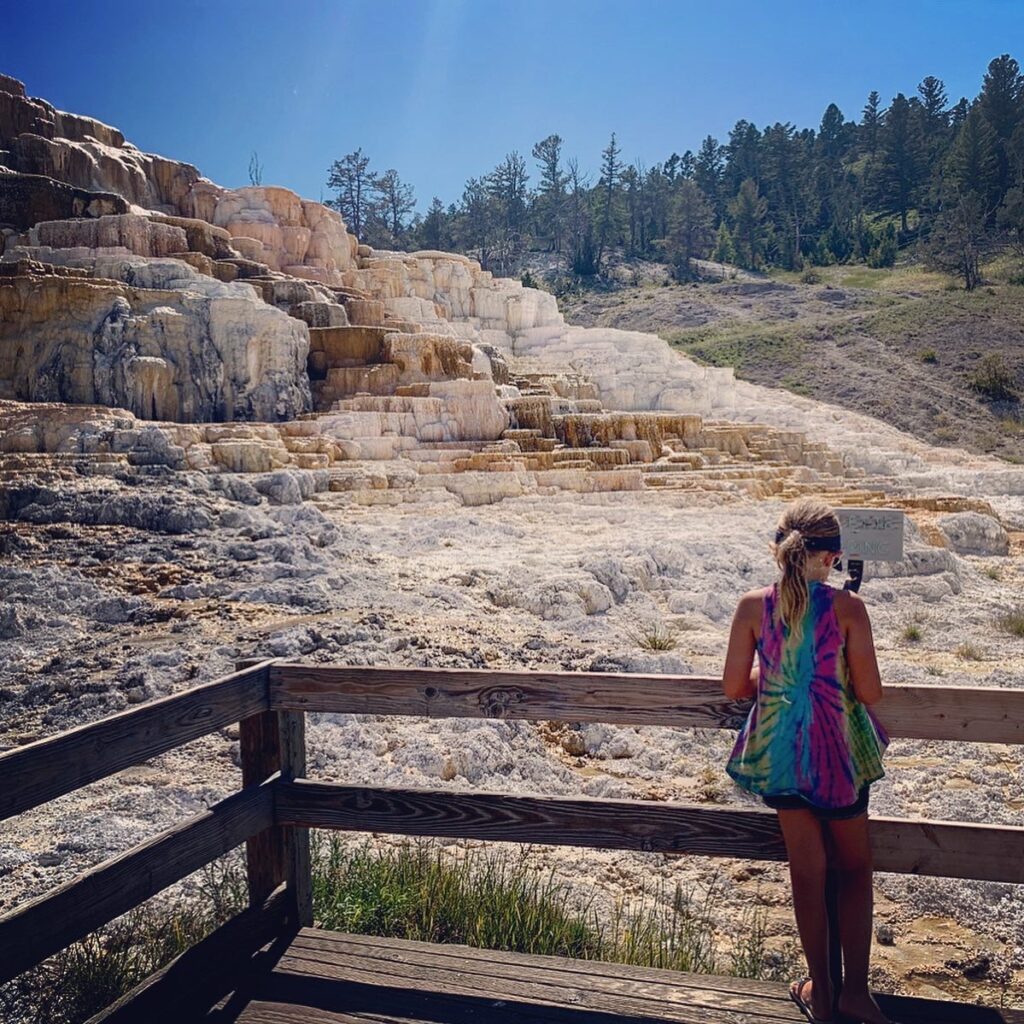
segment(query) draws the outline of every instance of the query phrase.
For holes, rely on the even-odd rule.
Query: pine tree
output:
[[[713,255],[714,259],[721,263],[731,264],[735,262],[736,256],[733,238],[726,223],[723,219],[718,227]]]
[[[443,204],[439,198],[435,196],[420,227],[419,235],[424,248],[434,250],[444,250],[452,244],[448,224],[448,218]]]
[[[866,152],[872,156],[876,153],[880,131],[885,112],[880,109],[880,97],[878,92],[873,90],[869,95],[867,102],[862,112],[862,118],[860,127],[861,143]]]
[[[721,217],[724,212],[724,206],[722,189],[725,161],[723,150],[716,139],[708,134],[703,141],[695,160],[694,181],[708,199],[714,209],[717,216]]]
[[[337,193],[335,199],[327,203],[340,213],[349,230],[357,238],[363,238],[372,198],[374,176],[369,170],[369,161],[360,148],[333,163],[329,169],[327,185]]]
[[[880,139],[879,161],[875,176],[876,198],[885,211],[900,214],[901,230],[906,234],[908,211],[917,201],[927,168],[923,135],[920,121],[906,97],[901,93],[895,97],[886,113]]]
[[[760,195],[756,182],[751,178],[747,178],[742,183],[736,197],[729,205],[729,212],[734,225],[733,236],[738,262],[747,269],[756,269],[760,266],[766,238],[765,218],[768,205],[766,200]]]
[[[567,177],[560,165],[563,140],[553,133],[533,146],[532,155],[540,167],[540,181],[535,204],[535,212],[539,234],[547,237],[549,250],[560,254],[562,248],[562,236],[564,228]]]
[[[598,210],[598,235],[596,259],[596,272],[600,273],[603,257],[607,247],[613,242],[618,229],[619,219],[619,198],[617,193],[622,169],[619,149],[614,131],[608,146],[602,153],[602,167],[599,185]]]
[[[976,104],[970,110],[958,134],[950,155],[950,163],[953,181],[961,193],[973,193],[986,200],[993,200],[998,186],[997,178],[998,172],[995,135],[979,108]]]
[[[406,220],[416,207],[413,187],[409,184],[402,182],[396,169],[389,169],[382,174],[374,177],[371,184],[373,198],[371,219],[375,226],[379,225],[379,241],[382,246],[394,246],[399,245],[406,230]]]
[[[693,276],[691,259],[706,257],[714,238],[713,223],[713,212],[704,194],[692,181],[684,180],[679,183],[674,197],[671,216],[671,228],[665,246],[666,255],[675,269],[675,275],[678,280],[688,280]]]
[[[990,62],[978,100],[981,112],[995,135],[997,168],[995,186],[1001,198],[1013,183],[1012,176],[1013,165],[1010,146],[1016,130],[1024,121],[1024,81],[1017,61],[1005,54]]]

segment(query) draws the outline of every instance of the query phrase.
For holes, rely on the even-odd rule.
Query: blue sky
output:
[[[625,157],[650,165],[698,144],[709,133],[723,140],[737,119],[816,126],[828,101],[836,101],[848,118],[858,117],[868,92],[877,88],[886,103],[898,90],[910,94],[928,73],[944,79],[951,101],[977,93],[988,60],[1008,50],[1024,62],[1024,3],[1017,0],[861,0],[857,4],[802,0],[674,0],[311,0],[155,3],[150,0],[0,0],[0,71],[24,80],[29,94],[116,125],[140,148],[195,163],[207,176],[229,187],[247,184],[250,151],[259,151],[265,181],[320,199],[330,162],[360,145],[378,171],[394,166],[414,187],[422,210],[436,193],[447,203],[459,197],[465,177],[486,172],[514,148],[528,157],[534,142],[555,131],[565,139],[564,152],[594,172],[611,130],[616,131]]]

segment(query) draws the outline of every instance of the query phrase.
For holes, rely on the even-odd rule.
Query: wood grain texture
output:
[[[531,672],[300,665],[277,662],[270,667],[270,707],[329,712],[406,715],[431,717],[474,717],[537,720],[595,721],[611,723],[736,729],[743,723],[750,703],[725,700],[718,678],[607,673]],[[889,686],[876,710],[893,737],[1024,744],[1024,690],[970,687]]]
[[[234,990],[242,974],[252,967],[252,958],[263,946],[286,935],[287,895],[283,884],[259,907],[247,909],[227,921],[213,932],[103,1011],[91,1018],[86,1024],[162,1024],[198,1018],[217,1001]]]
[[[273,822],[273,782],[235,794],[119,856],[103,862],[76,879],[0,918],[0,983],[11,978],[82,937],[233,848]]]
[[[678,803],[574,797],[570,798],[392,787],[365,787],[299,781],[280,784],[275,805],[280,822],[344,830],[637,850],[765,860],[785,860],[785,849],[774,811],[736,810]],[[873,818],[871,828],[876,870],[1019,883],[1024,883],[1024,828],[952,823],[913,819]]]
[[[508,1024],[787,1024],[805,1021],[788,996],[787,985],[616,964],[361,935],[304,929],[293,938],[273,970],[253,978],[248,990],[251,999],[233,1019],[242,1024]],[[877,995],[884,1011],[901,1024],[1024,1024],[1024,1013],[916,998]]]
[[[240,722],[240,758],[243,786],[259,785],[279,772],[281,767],[281,741],[277,711],[265,711]],[[250,908],[260,906],[276,888],[284,882],[286,877],[285,854],[282,828],[277,825],[275,812],[265,828],[247,839],[246,846],[247,873]]]
[[[77,789],[268,708],[267,685],[269,663],[263,663],[193,689],[163,698],[0,755],[0,821]]]

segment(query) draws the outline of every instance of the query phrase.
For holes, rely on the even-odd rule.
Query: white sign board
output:
[[[902,561],[903,554],[904,513],[897,509],[838,507],[835,511],[841,526],[841,542],[845,559],[858,559],[868,561]]]

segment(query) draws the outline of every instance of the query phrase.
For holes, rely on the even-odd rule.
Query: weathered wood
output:
[[[428,953],[439,962],[448,961],[453,965],[470,959],[483,965],[480,970],[489,970],[492,965],[528,973],[536,968],[572,975],[583,975],[588,980],[572,983],[591,984],[606,976],[628,980],[642,986],[654,986],[665,982],[667,977],[674,988],[695,988],[713,992],[736,993],[764,1001],[789,1001],[788,991],[773,982],[727,976],[669,971],[659,968],[552,955],[516,952],[451,942],[435,943],[426,941],[365,934],[344,933],[322,929],[304,929],[294,936],[289,948],[290,952],[338,943],[361,946],[383,958],[390,956],[397,945],[403,950]]]
[[[236,793],[184,822],[114,858],[101,863],[73,881],[0,918],[0,984],[70,944],[235,847],[273,821],[273,782]]]
[[[282,884],[261,906],[247,909],[230,919],[206,937],[103,1011],[91,1018],[86,1024],[136,1024],[142,1020],[150,1024],[179,1024],[182,1020],[197,1018],[223,997],[234,990],[244,972],[252,966],[252,958],[263,946],[286,935],[288,896]]]
[[[797,1020],[801,1017],[783,987],[766,984],[755,994],[730,988],[728,978],[714,979],[722,984],[707,985],[710,976],[691,975],[665,969],[649,968],[643,981],[614,970],[619,965],[603,964],[604,970],[585,972],[573,970],[574,960],[557,957],[538,957],[527,964],[516,959],[517,953],[498,960],[466,945],[452,946],[452,956],[439,945],[413,946],[394,940],[369,944],[360,942],[361,936],[334,932],[307,930],[295,938],[280,960],[278,970],[318,973],[317,964],[351,978],[356,970],[368,976],[377,973],[384,984],[404,976],[428,978],[437,991],[455,991],[458,987],[499,998],[516,998],[513,986],[528,977],[533,995],[547,995],[547,1001],[620,1012],[658,1012],[686,1007],[699,1014],[699,1009],[758,1014]]]
[[[163,698],[0,755],[0,820],[5,819],[261,711],[268,707],[266,662],[193,689]]]
[[[240,756],[243,786],[258,785],[278,773],[281,767],[281,750],[278,711],[268,711],[250,717],[240,723]],[[273,816],[266,828],[248,839],[246,843],[247,871],[250,907],[259,907],[286,878],[285,851],[282,829],[276,825]]]
[[[718,678],[610,673],[532,672],[298,665],[278,662],[270,667],[270,707],[332,712],[449,717],[475,717],[538,720],[598,721],[612,723],[737,729],[745,718],[749,703],[725,700]],[[1024,744],[1024,690],[970,687],[892,686],[885,687],[885,697],[876,710],[893,737]]]
[[[284,826],[285,875],[291,895],[296,927],[308,927],[313,925],[313,901],[309,830],[301,827]],[[306,777],[305,713],[301,711],[280,711],[279,718],[282,759],[281,780],[287,782]]]
[[[674,1021],[690,1024],[795,1024],[804,1020],[788,996],[786,985],[601,962],[383,937],[304,929],[295,936],[272,971],[255,974],[246,989],[250,1002],[229,1018],[241,1024],[454,1024],[661,1024]],[[902,1024],[1024,1024],[1024,1012],[875,993],[885,1013]]]
[[[250,906],[259,906],[278,885],[287,881],[293,923],[298,927],[312,925],[312,887],[308,829],[275,825],[247,841],[247,860]],[[243,785],[260,783],[277,772],[284,782],[303,777],[306,770],[305,735],[305,714],[301,711],[268,711],[243,721],[240,727],[240,748]]]
[[[785,848],[774,812],[763,810],[735,810],[677,803],[573,797],[569,798],[391,787],[366,787],[299,781],[279,784],[275,805],[279,823],[353,831],[468,838],[770,860],[785,860]],[[873,818],[872,839],[876,870],[984,880],[1024,883],[1024,828],[939,822],[926,820]]]
[[[298,708],[314,711],[427,716],[432,718],[455,717],[588,721],[656,725],[684,725],[713,728],[740,727],[749,705],[724,698],[720,681],[709,678],[634,675],[613,673],[560,673],[297,665],[277,662],[271,669],[271,707]]]

